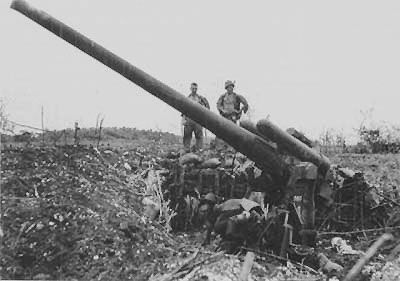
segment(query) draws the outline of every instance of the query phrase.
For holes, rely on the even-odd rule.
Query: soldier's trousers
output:
[[[228,114],[226,115],[221,115],[225,118],[236,124],[237,124],[237,122],[240,118],[242,116],[235,114]]]
[[[203,127],[191,120],[187,120],[185,125],[184,126],[184,130],[183,143],[186,150],[190,150],[190,146],[192,137],[193,132],[194,133],[196,140],[196,149],[201,149],[203,146]]]

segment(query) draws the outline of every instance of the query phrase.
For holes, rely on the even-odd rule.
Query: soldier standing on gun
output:
[[[227,92],[221,95],[217,103],[217,108],[221,115],[235,123],[240,119],[242,112],[246,113],[248,110],[248,104],[245,98],[242,96],[233,92],[234,87],[234,83],[229,80],[225,82],[225,88]],[[243,104],[242,108],[239,107]]]
[[[183,138],[183,142],[186,152],[190,151],[190,147],[193,131],[196,139],[196,149],[201,149],[203,145],[203,127],[194,121],[187,117],[182,115],[182,121],[184,128]],[[189,98],[207,108],[210,109],[209,103],[206,98],[202,96],[197,94],[198,87],[197,83],[192,83],[190,88],[191,92],[188,97]]]

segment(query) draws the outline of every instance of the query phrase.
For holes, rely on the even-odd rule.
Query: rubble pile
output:
[[[383,227],[391,212],[388,208],[386,204],[379,204],[383,201],[377,198],[376,189],[366,179],[364,173],[358,171],[356,172],[348,168],[344,168],[339,166],[332,166],[332,179],[330,180],[329,187],[323,186],[320,190],[320,195],[328,205],[324,208],[319,208],[319,212],[316,216],[316,221],[319,231],[348,231],[374,228],[379,227]]]
[[[396,214],[400,206],[400,175],[398,171],[400,168],[400,158],[399,154],[344,154],[333,158],[335,162],[344,167],[352,167],[358,174],[362,174],[362,179],[367,187],[365,198],[369,203],[373,212],[365,214],[364,215],[368,220],[372,220],[375,224],[369,225],[365,225],[365,228],[372,228],[375,226],[381,227],[399,225],[400,220]]]

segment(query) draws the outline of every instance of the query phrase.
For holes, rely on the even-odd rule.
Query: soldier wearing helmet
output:
[[[221,115],[235,123],[240,119],[242,112],[246,113],[249,107],[246,99],[241,95],[237,94],[233,92],[234,86],[234,82],[229,80],[225,82],[225,88],[227,92],[221,95],[217,103],[217,108]],[[243,105],[241,108],[241,103]]]
[[[201,149],[203,145],[203,127],[194,121],[187,117],[182,115],[182,123],[184,127],[183,138],[183,143],[186,151],[190,151],[190,146],[193,132],[196,139],[196,148]],[[191,92],[188,97],[190,99],[202,105],[209,109],[210,109],[209,103],[206,98],[202,96],[197,93],[198,86],[197,83],[192,83],[190,88]]]
[[[207,194],[202,198],[201,197],[199,208],[199,219],[200,223],[205,225],[209,228],[212,228],[211,221],[215,220],[212,217],[212,211],[217,202],[216,195],[215,197],[214,193],[211,192]]]
[[[254,227],[261,222],[263,213],[260,204],[246,198],[236,199],[230,199],[220,204],[216,204],[215,200],[212,199],[216,196],[210,196],[212,200],[203,200],[207,201],[204,206],[208,206],[207,216],[205,225],[206,227],[206,231],[203,243],[205,245],[210,243],[211,235],[212,231],[221,235],[225,240],[230,241],[231,246],[239,245],[244,241],[250,239],[250,243],[254,243],[257,239],[254,238],[257,234]]]

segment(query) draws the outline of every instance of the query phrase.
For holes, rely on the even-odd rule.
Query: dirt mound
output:
[[[55,148],[24,148],[2,151],[1,166],[2,241],[1,276],[7,279],[77,279],[81,280],[98,279],[140,280],[145,279],[153,273],[164,269],[162,262],[163,258],[171,255],[171,245],[179,243],[167,235],[162,227],[148,222],[140,215],[143,183],[138,176],[140,170],[137,166],[148,164],[148,159],[136,151],[131,153],[121,153],[117,151],[105,150],[101,152],[94,148],[84,147],[64,146]]]

